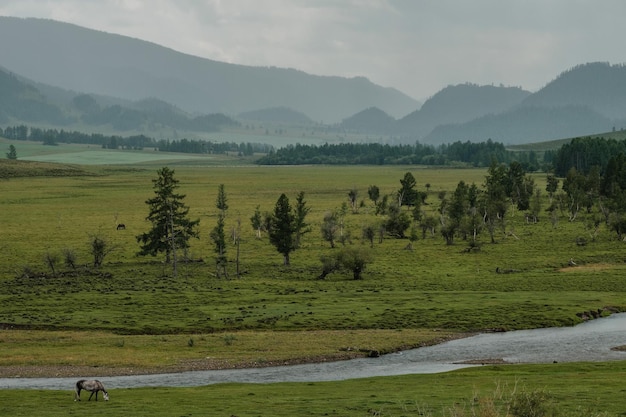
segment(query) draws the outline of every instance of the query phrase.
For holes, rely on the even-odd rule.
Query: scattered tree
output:
[[[362,231],[363,239],[368,242],[369,242],[371,248],[374,244],[374,240],[376,236],[376,227],[372,225],[368,225],[363,227]]]
[[[322,255],[320,258],[322,265],[322,271],[318,277],[318,279],[324,279],[331,273],[341,268],[339,264],[338,265],[338,260],[335,254],[330,255]]]
[[[77,257],[75,251],[71,249],[67,248],[63,250],[64,262],[65,266],[72,269],[76,269],[76,263]]]
[[[304,192],[302,191],[298,193],[296,200],[296,205],[294,211],[295,247],[296,249],[300,247],[302,237],[307,233],[311,232],[311,227],[306,221],[306,217],[311,208],[306,206],[306,202],[304,199]]]
[[[283,255],[283,265],[290,265],[290,253],[296,249],[295,241],[296,237],[295,217],[290,205],[288,197],[283,193],[279,198],[275,206],[273,214],[271,218],[271,226],[269,232],[269,238],[271,243],[276,247],[277,251]]]
[[[380,197],[380,190],[378,186],[374,185],[370,185],[368,188],[368,195],[370,199],[374,204],[375,208],[378,204],[378,201]]]
[[[148,232],[135,236],[140,246],[139,256],[151,255],[155,256],[160,253],[165,253],[165,263],[170,263],[178,248],[188,249],[190,237],[198,238],[197,227],[200,221],[188,219],[189,208],[184,203],[185,195],[176,193],[176,189],[179,187],[178,182],[174,177],[174,170],[165,167],[157,171],[158,177],[153,180],[154,197],[145,201],[149,208],[149,213],[146,219],[151,223],[152,227]],[[173,267],[176,268],[176,260]]]
[[[338,236],[340,226],[339,225],[338,215],[336,211],[329,211],[324,214],[323,220],[321,226],[321,230],[322,238],[330,244],[331,248],[335,248],[335,242]]]
[[[388,195],[384,195],[377,203],[376,205],[376,209],[375,214],[378,215],[386,215],[389,207],[389,197]]]
[[[52,275],[56,277],[57,273],[56,268],[57,263],[58,265],[59,258],[58,254],[47,251],[44,258],[46,265],[51,269]]]
[[[384,224],[385,229],[389,235],[399,238],[405,238],[405,231],[409,228],[411,224],[411,220],[406,212],[401,210],[399,205],[395,202],[389,205],[388,211],[388,215],[387,219]]]
[[[398,206],[414,206],[417,202],[419,195],[418,191],[415,189],[416,185],[416,181],[413,175],[408,171],[400,181],[401,187],[398,191]]]
[[[338,261],[340,265],[352,272],[354,281],[362,279],[362,273],[368,263],[370,263],[372,258],[371,252],[362,246],[347,246],[349,247],[342,248],[338,255]]]
[[[220,184],[218,188],[218,195],[216,201],[216,206],[219,210],[217,224],[211,232],[210,236],[215,246],[214,250],[216,254],[215,263],[216,261],[216,274],[218,277],[222,276],[227,277],[227,261],[226,252],[225,223],[226,211],[228,207],[224,185]]]
[[[103,263],[106,256],[112,252],[115,248],[115,246],[110,244],[105,238],[97,234],[95,234],[90,236],[90,252],[93,258],[93,266],[98,269]]]
[[[261,232],[266,229],[265,228],[265,222],[260,210],[260,206],[256,205],[255,211],[252,217],[250,218],[252,226],[255,231],[256,237],[257,239],[261,238]]]
[[[355,215],[358,211],[358,206],[357,202],[358,198],[358,191],[356,188],[352,188],[348,193],[348,199],[350,203],[351,209],[352,207],[352,211]]]
[[[372,255],[370,250],[362,246],[347,246],[342,248],[336,253],[329,255],[325,255],[320,258],[322,263],[322,272],[318,278],[323,279],[329,274],[340,269],[344,269],[351,272],[354,280],[358,280],[362,279],[362,274],[367,265],[372,262]]]
[[[15,160],[17,159],[17,152],[15,147],[12,143],[9,147],[9,151],[5,154],[8,159]]]
[[[553,174],[548,174],[546,180],[546,191],[548,192],[549,200],[550,204],[552,204],[552,200],[554,196],[558,189],[559,181],[557,177]]]
[[[505,224],[505,215],[507,211],[507,198],[506,187],[507,173],[506,166],[498,163],[494,161],[488,170],[488,174],[485,181],[484,192],[481,196],[482,198],[479,204],[482,213],[485,226],[489,232],[492,243],[495,243],[495,233],[499,226],[504,230]]]

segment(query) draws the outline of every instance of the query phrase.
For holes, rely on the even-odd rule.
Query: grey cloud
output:
[[[619,0],[519,0],[437,0],[142,0],[3,0],[0,4],[0,14],[51,18],[150,41],[185,52],[217,60],[250,65],[290,67],[316,74],[349,76],[362,75],[381,85],[395,87],[417,98],[428,96],[449,84],[467,82],[518,85],[532,90],[540,87],[571,66],[597,60],[618,63],[626,61],[622,52],[622,19],[626,14],[626,2]]]

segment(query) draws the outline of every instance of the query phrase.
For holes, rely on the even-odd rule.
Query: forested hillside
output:
[[[78,124],[90,126],[101,130],[132,131],[151,131],[162,128],[170,128],[200,132],[215,132],[226,126],[237,126],[238,122],[222,114],[215,114],[192,116],[170,104],[157,99],[146,99],[133,102],[118,100],[103,100],[99,97],[87,94],[55,91],[57,96],[63,96],[63,101],[50,99],[31,83],[5,70],[0,70],[0,123],[21,122],[33,122],[53,126],[67,127]],[[107,104],[111,101],[115,101],[115,104]]]
[[[362,77],[349,78],[334,76],[316,76],[294,69],[271,67],[254,67],[215,61],[185,54],[142,40],[93,30],[58,21],[29,18],[0,17],[0,48],[3,64],[12,71],[36,81],[79,92],[113,96],[132,101],[153,97],[169,102],[189,113],[221,113],[233,115],[252,110],[285,106],[304,113],[315,121],[336,122],[367,107],[376,106],[398,117],[412,111],[419,105],[416,100],[397,90],[379,86]]]
[[[548,108],[525,106],[497,114],[492,114],[461,124],[455,124],[439,126],[424,138],[424,142],[434,144],[449,143],[457,140],[479,142],[490,139],[508,144],[536,143],[549,140],[588,135],[609,131],[616,126],[614,122],[586,107],[581,106],[547,107]]]
[[[424,137],[439,125],[464,123],[479,117],[491,114],[496,114],[511,108],[522,102],[530,93],[520,88],[499,86],[481,86],[468,83],[454,86],[449,86],[443,89],[426,101],[421,108],[406,116],[398,121],[396,130],[403,133]],[[464,140],[462,137],[455,140]]]
[[[31,122],[46,122],[57,125],[66,125],[70,120],[63,110],[54,104],[49,102],[46,97],[39,92],[36,88],[22,82],[14,75],[0,68],[0,123],[6,123],[14,119]]]
[[[340,125],[340,128],[350,131],[365,133],[389,134],[390,132],[394,132],[395,128],[394,125],[396,120],[378,108],[372,107],[360,112],[348,118],[344,119]]]
[[[436,145],[458,142],[482,142],[489,139],[509,145],[591,135],[626,127],[626,66],[599,62],[582,64],[563,72],[537,92],[532,93],[519,87],[467,84],[446,86],[420,106],[419,102],[394,89],[379,86],[362,77],[349,78],[311,75],[295,69],[235,65],[190,56],[148,42],[49,20],[0,17],[0,50],[5,70],[0,88],[0,122],[15,124],[36,122],[46,127],[89,126],[98,129],[150,134],[164,129],[166,135],[176,136],[175,130],[206,133],[239,126],[234,118],[272,124],[272,130],[283,133],[288,126],[306,130],[311,123],[336,131],[339,137],[348,132],[393,143],[412,144],[416,141]],[[303,137],[301,131],[283,137]]]
[[[423,139],[428,143],[446,143],[457,140],[483,141],[489,138],[508,144],[530,143],[569,137],[584,136],[626,127],[626,66],[606,63],[590,63],[575,67],[564,72],[537,92],[527,96],[519,105],[477,118],[466,123],[442,125],[436,128]]]
[[[557,78],[536,93],[529,96],[523,101],[522,106],[538,106],[546,108],[553,107],[578,106],[585,106],[610,119],[626,120],[626,66],[622,64],[613,65],[601,62],[596,62],[577,66],[560,74]]]

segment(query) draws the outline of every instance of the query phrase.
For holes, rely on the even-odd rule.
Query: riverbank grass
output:
[[[407,329],[403,330],[297,331],[274,332],[270,331],[244,331],[207,334],[137,335],[119,335],[102,332],[8,330],[0,331],[0,377],[59,376],[79,376],[89,373],[104,375],[150,372],[167,372],[184,370],[233,368],[301,363],[319,360],[342,360],[357,357],[383,354],[399,350],[434,344],[457,336],[455,332],[424,329]]]
[[[537,413],[516,415],[575,416],[620,416],[626,408],[626,398],[623,394],[623,381],[626,376],[626,362],[534,365],[502,365],[471,368],[440,374],[371,378],[334,382],[260,384],[223,384],[189,388],[156,388],[120,389],[107,385],[111,401],[73,402],[72,386],[65,391],[45,390],[0,390],[0,414],[4,416],[21,416],[44,415],[48,417],[88,414],[92,416],[128,415],[158,417],[207,415],[244,417],[249,416],[285,417],[302,416],[325,416],[438,417],[450,416],[503,417],[512,415],[511,406],[514,398],[538,401],[524,405],[522,411]]]

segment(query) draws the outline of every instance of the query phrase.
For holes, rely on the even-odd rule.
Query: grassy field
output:
[[[45,415],[50,417],[88,414],[92,416],[126,415],[159,417],[172,416],[265,416],[269,417],[318,416],[386,416],[509,416],[513,415],[536,416],[620,416],[626,406],[622,382],[626,374],[626,363],[617,363],[493,366],[466,369],[443,374],[369,378],[337,382],[252,384],[224,384],[190,388],[167,388],[117,389],[109,387],[110,401],[74,402],[71,387],[64,391],[44,390],[0,390],[0,415],[16,417],[20,416]],[[540,408],[526,404],[525,413],[511,414],[512,400],[520,399],[529,401],[541,397]]]
[[[413,173],[422,192],[430,184],[427,210],[436,210],[439,191],[452,191],[460,180],[481,185],[487,171],[478,169],[442,169],[407,166],[327,167],[257,167],[235,157],[217,162],[208,158],[172,159],[77,165],[17,161],[14,167],[2,159],[0,171],[14,173],[0,180],[0,321],[0,366],[36,367],[71,366],[108,367],[119,370],[151,368],[170,369],[209,358],[221,366],[293,362],[319,357],[342,358],[377,350],[383,352],[425,344],[456,333],[489,329],[515,329],[576,324],[580,313],[602,309],[626,310],[626,271],[624,244],[603,227],[594,241],[583,217],[571,223],[564,216],[555,227],[544,217],[538,224],[527,224],[521,212],[510,212],[506,230],[493,245],[484,233],[480,252],[466,253],[467,243],[459,239],[449,247],[438,234],[414,241],[412,250],[406,250],[408,240],[386,238],[371,249],[373,259],[359,282],[346,273],[335,273],[320,281],[321,256],[333,251],[318,232],[325,211],[338,209],[346,202],[349,189],[356,188],[365,205],[356,213],[348,212],[343,220],[352,245],[362,245],[361,228],[380,221],[367,197],[368,185],[377,185],[385,195],[396,191],[405,172]],[[435,376],[416,376],[337,383],[207,387],[190,389],[122,390],[110,404],[88,405],[91,413],[129,414],[132,406],[158,416],[165,405],[189,400],[183,415],[215,413],[206,398],[218,396],[222,415],[417,415],[422,404],[429,404],[439,416],[445,404],[472,398],[474,385],[490,391],[498,375],[505,375],[509,384],[521,374],[530,387],[549,388],[570,405],[585,405],[578,393],[548,382],[555,367],[571,378],[587,375],[598,399],[616,393],[612,382],[623,376],[624,364],[548,367],[494,367]],[[166,164],[174,169],[192,218],[200,218],[200,239],[192,242],[188,262],[179,264],[178,276],[159,258],[138,258],[136,235],[148,230],[146,199],[151,197],[156,170]],[[270,212],[282,191],[294,202],[297,192],[304,190],[312,229],[286,267],[266,236],[257,239],[249,221],[256,207]],[[235,277],[235,245],[228,246],[230,279],[215,278],[214,251],[208,236],[217,219],[215,201],[219,184],[224,184],[228,199],[227,231],[241,224],[240,264],[243,275]],[[0,415],[4,404],[14,416],[36,403],[59,403],[58,413],[80,412],[67,406],[67,393],[0,391]],[[104,237],[113,249],[99,270],[90,266],[89,241],[94,236]],[[63,265],[63,253],[72,250],[78,259],[76,271]],[[428,397],[424,390],[441,384],[439,397]],[[580,236],[588,240],[586,247],[575,244]],[[46,260],[57,259],[54,274]],[[544,187],[544,176],[536,175],[537,185]],[[117,223],[125,223],[126,230],[116,230]],[[113,161],[124,151],[106,156]],[[496,274],[497,267],[512,273]],[[613,412],[618,408],[593,408]],[[597,383],[606,375],[608,384]]]

